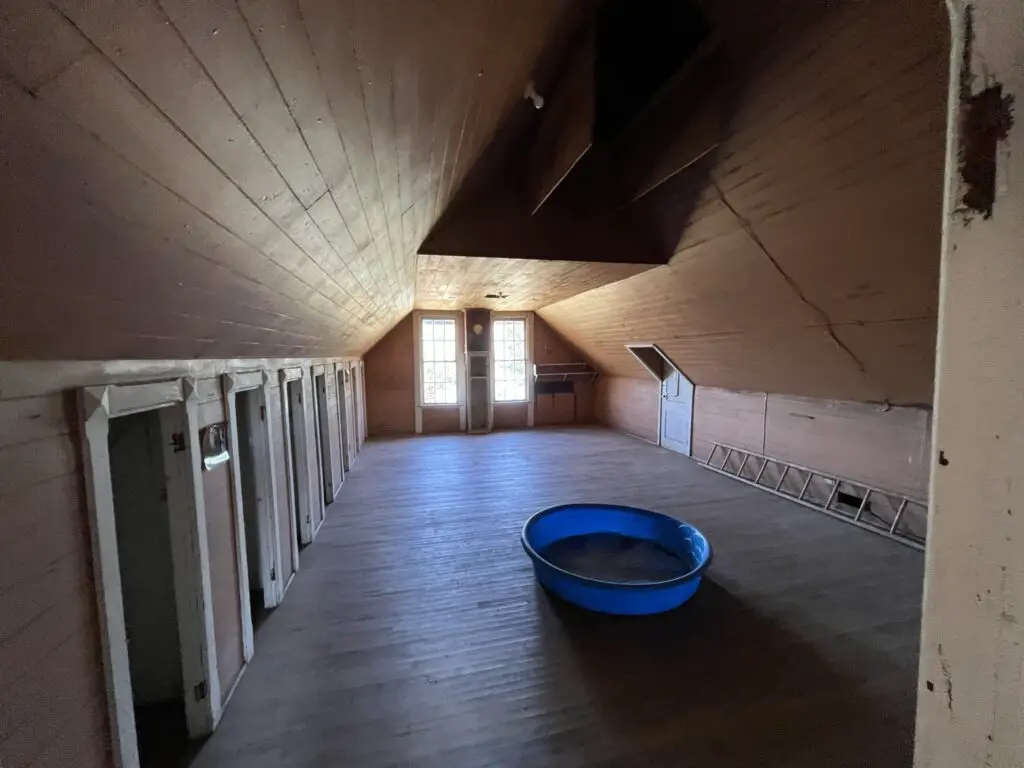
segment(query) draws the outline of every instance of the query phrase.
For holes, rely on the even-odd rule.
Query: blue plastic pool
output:
[[[633,507],[599,504],[568,504],[545,509],[533,515],[525,524],[522,533],[522,545],[532,561],[536,577],[545,588],[565,600],[594,611],[624,615],[653,614],[673,609],[693,597],[711,560],[712,552],[709,542],[696,528],[665,515]]]

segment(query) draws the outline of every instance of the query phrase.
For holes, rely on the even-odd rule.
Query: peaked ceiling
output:
[[[5,150],[0,225],[5,246],[0,301],[0,356],[11,358],[290,356],[354,354],[364,351],[412,308],[416,285],[416,250],[496,129],[515,109],[525,110],[524,84],[542,76],[579,20],[583,3],[566,0],[349,0],[98,0],[6,0],[0,9],[0,139]]]
[[[0,358],[280,357],[361,354],[414,307],[533,309],[609,374],[643,376],[622,345],[657,341],[697,383],[814,396],[913,403],[930,401],[935,332],[949,31],[942,0],[747,3],[742,0],[704,0],[712,34],[624,137],[612,142],[594,139],[592,3],[580,0],[148,0],[6,0],[0,7],[0,123],[3,260],[0,284]],[[547,102],[538,113],[522,95],[532,80]]]

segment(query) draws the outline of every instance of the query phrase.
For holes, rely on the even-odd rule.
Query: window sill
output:
[[[457,408],[462,406],[462,403],[456,402],[454,403],[423,403],[419,404],[419,408]]]
[[[496,407],[506,405],[518,405],[527,404],[531,401],[528,399],[523,399],[519,400],[503,400],[499,401],[495,400],[492,404]]]

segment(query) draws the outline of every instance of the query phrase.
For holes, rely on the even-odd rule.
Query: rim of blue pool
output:
[[[574,503],[553,506],[533,514],[523,525],[520,542],[533,564],[535,576],[541,585],[565,600],[598,612],[634,615],[657,613],[673,609],[692,598],[712,560],[712,547],[705,535],[694,526],[667,515],[638,507],[599,503]],[[611,534],[652,543],[681,558],[690,566],[686,572],[668,579],[653,581],[618,581],[601,579],[568,570],[548,560],[542,553],[555,543],[576,536]],[[544,528],[547,520],[556,524]]]

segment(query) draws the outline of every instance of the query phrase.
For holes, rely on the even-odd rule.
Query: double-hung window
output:
[[[422,405],[454,405],[458,403],[457,371],[457,342],[456,323],[454,319],[422,318],[420,339],[421,349]]]
[[[494,403],[527,401],[527,370],[528,356],[526,334],[526,321],[522,319],[505,319],[493,321]]]

